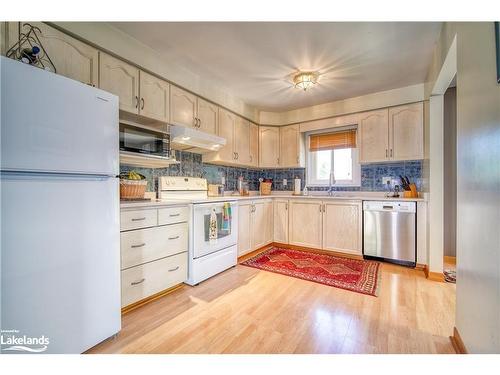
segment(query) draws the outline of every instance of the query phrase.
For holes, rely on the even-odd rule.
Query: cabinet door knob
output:
[[[135,96],[136,104],[135,103],[135,108],[138,108],[139,104],[139,100],[138,96]]]
[[[169,269],[168,272],[172,272],[177,270],[181,267],[179,266],[176,267],[172,269]]]
[[[140,243],[142,244],[135,245],[131,245],[131,248],[140,248],[145,246],[146,244],[144,243]]]
[[[141,98],[141,110],[143,110],[145,105],[145,101],[144,98]]]
[[[393,155],[393,150],[391,147],[390,152],[390,156],[392,159]]]
[[[388,155],[388,149],[384,150],[386,151],[385,154],[387,155],[385,155],[387,159]]]

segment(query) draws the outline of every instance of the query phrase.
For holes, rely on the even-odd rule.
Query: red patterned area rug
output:
[[[378,287],[380,276],[379,263],[374,261],[360,260],[329,255],[276,247],[273,247],[268,250],[255,256],[241,263],[243,265],[277,273],[323,284],[368,295],[377,296]]]

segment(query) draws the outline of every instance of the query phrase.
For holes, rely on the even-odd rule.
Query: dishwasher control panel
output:
[[[363,201],[363,210],[378,211],[387,211],[408,212],[416,212],[416,202],[394,201]]]

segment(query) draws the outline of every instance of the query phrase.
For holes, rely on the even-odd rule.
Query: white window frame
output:
[[[357,126],[349,126],[347,127],[331,128],[323,130],[310,132],[306,133],[307,148],[306,153],[306,163],[307,167],[306,171],[307,177],[307,186],[314,187],[329,187],[329,180],[317,180],[313,178],[311,171],[315,170],[313,165],[315,161],[314,151],[309,151],[309,137],[314,134],[339,132],[347,130],[357,130]],[[353,167],[352,165],[353,179],[351,180],[336,180],[334,186],[339,187],[361,187],[361,165],[359,162],[359,151],[357,147],[352,150]],[[332,166],[334,165],[333,160],[333,151],[332,154]],[[356,138],[358,133],[356,132]]]

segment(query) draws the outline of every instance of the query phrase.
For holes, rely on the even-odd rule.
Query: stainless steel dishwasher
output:
[[[416,267],[416,203],[400,201],[396,202],[384,201],[363,201],[363,253],[365,258],[372,259],[382,260],[412,267]]]

